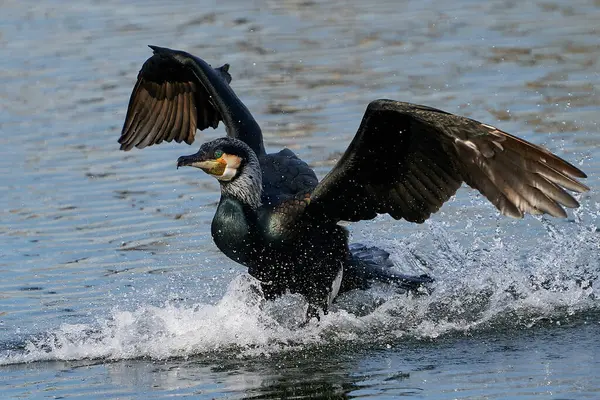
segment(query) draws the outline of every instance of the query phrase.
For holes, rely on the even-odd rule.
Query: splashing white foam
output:
[[[113,310],[111,318],[99,320],[91,324],[65,324],[54,331],[28,341],[19,349],[0,352],[0,365],[43,360],[112,359],[185,357],[216,352],[244,355],[265,354],[333,342],[366,343],[388,343],[406,338],[429,339],[452,333],[474,332],[478,330],[527,328],[541,321],[567,319],[574,315],[599,310],[600,304],[595,295],[595,288],[598,284],[598,261],[599,235],[595,227],[586,227],[580,224],[563,224],[559,228],[543,220],[548,235],[536,239],[529,252],[517,251],[518,243],[507,244],[498,239],[482,242],[475,234],[467,247],[437,224],[429,224],[429,235],[412,235],[406,240],[388,240],[385,246],[397,261],[409,265],[435,264],[434,275],[437,280],[430,295],[418,296],[397,293],[389,286],[377,286],[367,291],[350,292],[340,297],[336,307],[319,321],[302,326],[306,304],[300,296],[289,295],[273,302],[264,302],[255,288],[256,282],[244,274],[232,281],[222,299],[216,304],[142,306],[133,311]],[[426,250],[428,255],[419,254],[417,245],[426,236],[433,247]]]

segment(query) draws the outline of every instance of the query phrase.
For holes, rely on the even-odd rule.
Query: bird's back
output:
[[[266,206],[277,206],[282,202],[311,192],[316,186],[318,182],[316,174],[308,165],[308,164],[296,156],[291,150],[286,148],[276,153],[268,154],[259,158],[262,173],[263,187],[262,203]]]

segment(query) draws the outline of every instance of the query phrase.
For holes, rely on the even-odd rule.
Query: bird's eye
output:
[[[216,158],[220,158],[223,154],[223,151],[219,150],[216,150],[214,153],[214,157]]]

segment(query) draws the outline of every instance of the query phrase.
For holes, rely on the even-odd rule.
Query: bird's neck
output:
[[[252,158],[237,177],[231,181],[221,183],[221,195],[226,198],[234,199],[253,210],[257,210],[261,206],[262,188],[262,175],[258,159]]]

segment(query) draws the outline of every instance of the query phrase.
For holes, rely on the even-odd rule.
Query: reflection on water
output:
[[[159,397],[169,395],[241,398],[307,397],[319,393],[337,397],[504,397],[533,396],[592,397],[596,393],[598,316],[598,200],[595,190],[580,197],[583,207],[564,221],[531,218],[515,221],[500,217],[482,198],[464,189],[423,227],[383,218],[352,225],[353,239],[386,247],[401,266],[431,269],[437,281],[431,297],[402,297],[383,287],[346,296],[322,324],[299,329],[294,318],[303,301],[292,296],[266,306],[253,296],[242,269],[220,255],[210,239],[209,226],[218,198],[218,184],[194,171],[175,170],[175,159],[190,150],[184,146],[166,145],[128,153],[118,152],[117,140],[136,72],[150,53],[147,43],[185,49],[215,64],[230,62],[234,88],[263,126],[270,151],[289,146],[324,175],[352,138],[368,101],[383,97],[426,104],[482,120],[544,145],[588,172],[587,185],[598,188],[598,119],[599,89],[598,2],[417,2],[293,1],[136,3],[87,1],[81,3],[10,1],[0,4],[0,138],[1,149],[0,208],[0,377],[9,382],[6,396]],[[200,140],[225,134],[222,129],[199,135]]]

